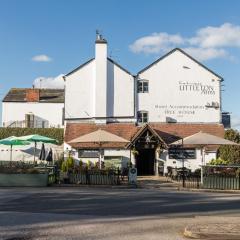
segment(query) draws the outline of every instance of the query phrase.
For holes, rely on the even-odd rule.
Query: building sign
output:
[[[191,149],[175,148],[171,148],[168,150],[169,158],[170,159],[196,159],[196,151],[195,149]]]
[[[193,82],[183,81],[179,81],[179,89],[180,91],[189,92],[198,92],[202,95],[215,95],[215,91],[214,86],[206,84],[203,84],[199,82]]]
[[[163,110],[164,114],[167,115],[179,115],[177,116],[186,115],[193,115],[199,110],[204,110],[205,108],[205,106],[203,105],[170,105],[172,104],[160,105],[156,104],[155,107],[156,109]]]
[[[128,176],[129,184],[134,185],[136,185],[137,181],[137,168],[130,168],[129,171]]]

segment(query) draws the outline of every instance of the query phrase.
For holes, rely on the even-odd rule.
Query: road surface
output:
[[[151,240],[159,239],[164,240],[178,240],[185,239],[182,234],[186,225],[192,223],[201,224],[199,223],[233,222],[239,220],[240,212],[240,195],[234,194],[195,192],[184,192],[156,189],[128,189],[75,187],[71,188],[59,187],[54,188],[4,188],[0,189],[0,239],[30,239],[56,239],[61,240],[70,239],[99,240],[103,239],[108,240],[112,239]]]

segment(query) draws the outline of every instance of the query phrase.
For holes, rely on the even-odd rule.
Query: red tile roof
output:
[[[129,124],[127,123],[123,124],[119,123],[115,124],[116,123],[110,124],[95,124],[75,123],[68,123],[66,127],[65,134],[65,142],[68,142],[78,137],[95,131],[99,129],[101,129],[107,131],[123,138],[130,141],[133,135],[135,135],[138,130],[138,128],[134,125],[136,124]],[[91,143],[79,143],[75,144],[71,144],[71,146],[78,148],[97,148],[98,146],[97,144]],[[126,144],[127,143],[106,143],[102,145],[102,147],[107,148],[124,148]]]
[[[173,142],[177,140],[181,137],[186,137],[201,131],[221,137],[224,137],[224,128],[222,124],[188,124],[150,123],[149,125],[153,128],[162,139],[168,144]],[[141,127],[134,124],[124,123],[118,123],[106,124],[102,125],[90,123],[69,123],[66,125],[65,136],[65,143],[78,137],[100,129],[104,130],[117,135],[126,139],[130,141],[138,131],[140,131]],[[97,144],[91,143],[78,143],[76,144],[71,144],[72,147],[79,148],[98,148]],[[105,148],[123,148],[128,144],[122,143],[106,143],[102,145]]]

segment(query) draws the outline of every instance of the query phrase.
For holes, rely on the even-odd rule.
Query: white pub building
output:
[[[97,162],[99,153],[97,147],[94,143],[82,143],[68,144],[71,140],[100,129],[107,131],[129,140],[130,144],[116,143],[107,143],[103,145],[105,165],[117,163],[124,167],[131,161],[133,165],[137,167],[139,175],[151,175],[166,172],[168,167],[182,167],[182,161],[174,158],[173,152],[169,144],[177,140],[201,131],[222,137],[224,133],[221,117],[221,87],[222,77],[215,73],[180,49],[174,49],[137,73],[137,75],[133,75],[127,70],[108,57],[107,48],[107,41],[98,34],[95,43],[95,57],[83,64],[64,76],[65,82],[65,148],[74,150],[74,157],[79,160]],[[193,170],[201,167],[201,150],[188,146],[189,158],[185,160],[185,166]],[[206,152],[206,163],[216,157],[217,149],[209,147]]]

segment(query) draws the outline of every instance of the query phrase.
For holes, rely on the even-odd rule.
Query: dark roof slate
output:
[[[64,89],[39,89],[40,96],[39,97],[39,102],[54,103],[64,103]],[[26,97],[26,93],[29,88],[13,88],[9,90],[9,91],[3,99],[2,102],[27,102]]]

